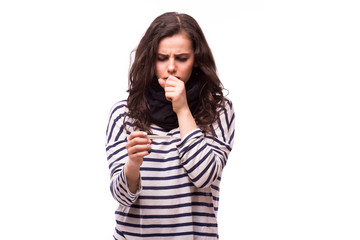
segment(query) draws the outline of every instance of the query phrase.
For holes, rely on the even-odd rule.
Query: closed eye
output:
[[[184,62],[188,60],[189,58],[189,54],[185,53],[177,55],[176,54],[176,59],[179,61]]]
[[[188,58],[186,57],[177,57],[177,60],[181,62],[184,62],[188,60]]]
[[[164,61],[168,60],[168,56],[164,55],[158,55],[157,60],[160,61]]]

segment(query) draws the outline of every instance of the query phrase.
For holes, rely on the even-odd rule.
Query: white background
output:
[[[112,239],[116,203],[109,192],[109,175],[104,146],[107,120],[110,109],[115,102],[125,98],[130,54],[153,19],[167,10],[191,14],[201,25],[215,56],[219,74],[234,104],[236,113],[236,132],[235,145],[223,174],[218,218],[220,239],[278,239],[360,239],[360,54],[360,8],[356,1],[341,0],[269,1],[250,0],[234,1],[82,1],[78,0],[48,1],[8,1],[0,2],[0,142],[0,239]]]

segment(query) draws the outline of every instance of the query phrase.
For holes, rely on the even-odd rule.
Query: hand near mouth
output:
[[[173,111],[178,114],[182,109],[189,109],[187,101],[186,94],[185,83],[178,78],[172,75],[171,75],[166,79],[159,78],[158,80],[160,85],[164,88],[165,92],[165,96],[167,100],[172,102],[173,107]]]

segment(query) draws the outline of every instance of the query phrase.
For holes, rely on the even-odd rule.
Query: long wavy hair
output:
[[[211,124],[217,121],[219,114],[218,109],[224,106],[223,86],[218,76],[214,59],[210,48],[200,27],[194,18],[186,14],[181,14],[174,12],[169,12],[161,15],[154,20],[149,27],[142,38],[135,52],[135,57],[129,71],[129,84],[127,104],[129,110],[124,120],[124,126],[126,130],[126,118],[132,118],[132,126],[136,129],[151,133],[150,126],[152,122],[152,116],[147,99],[147,94],[151,84],[155,76],[155,63],[157,58],[159,42],[164,38],[169,37],[184,31],[192,42],[194,53],[194,67],[193,71],[197,73],[198,80],[202,82],[202,88],[200,92],[200,97],[201,101],[199,110],[195,113],[194,118],[199,128],[203,131],[212,134]]]

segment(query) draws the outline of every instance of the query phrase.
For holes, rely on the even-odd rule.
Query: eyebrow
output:
[[[174,54],[176,58],[177,57],[187,57],[191,55],[190,53],[181,53],[179,54]],[[170,55],[159,53],[157,54],[160,56],[167,57]]]

